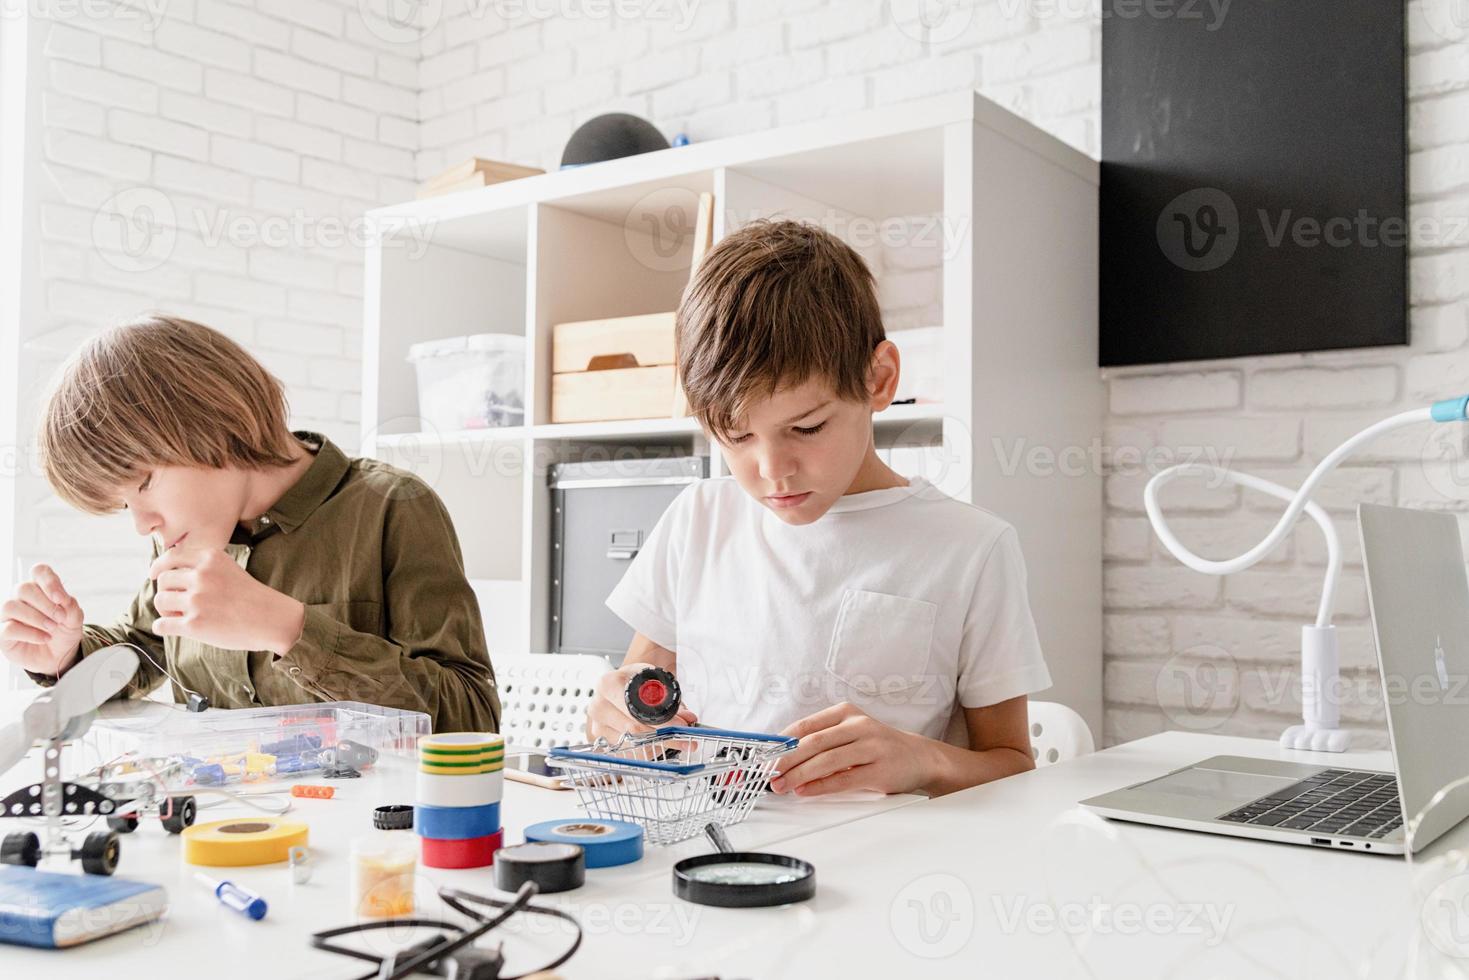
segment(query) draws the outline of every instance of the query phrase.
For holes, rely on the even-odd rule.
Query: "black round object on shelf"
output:
[[[564,149],[560,166],[566,168],[615,159],[668,148],[670,143],[654,125],[643,118],[627,113],[611,113],[595,117],[576,129]]]

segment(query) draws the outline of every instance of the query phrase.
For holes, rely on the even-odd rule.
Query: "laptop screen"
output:
[[[1438,791],[1469,774],[1469,588],[1458,520],[1454,514],[1361,504],[1358,511],[1368,589],[1389,729],[1407,821],[1428,810],[1411,843],[1416,851],[1469,815],[1469,784],[1458,788],[1427,809]]]

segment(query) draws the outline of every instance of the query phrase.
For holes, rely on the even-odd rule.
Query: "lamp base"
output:
[[[1283,731],[1279,740],[1281,747],[1288,749],[1329,752],[1346,752],[1350,746],[1350,733],[1347,729],[1333,728],[1318,728],[1302,724],[1291,726]]]

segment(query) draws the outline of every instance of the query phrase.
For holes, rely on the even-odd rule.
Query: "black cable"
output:
[[[527,973],[502,979],[512,980],[553,969],[564,963],[579,949],[583,936],[580,924],[573,916],[559,909],[529,905],[530,900],[538,893],[534,882],[526,882],[511,900],[494,899],[455,889],[440,889],[438,893],[444,903],[479,924],[468,929],[458,924],[436,919],[398,918],[365,922],[321,931],[310,936],[311,947],[373,963],[377,968],[352,980],[399,980],[468,946],[520,911],[558,917],[570,922],[576,928],[576,937],[569,949],[553,962]],[[442,929],[460,933],[456,938],[443,937],[418,954],[398,965],[388,977],[381,977],[381,970],[386,958],[360,950],[334,944],[329,940],[366,931],[401,926]],[[502,911],[489,918],[464,903],[491,906]]]
[[[579,949],[583,936],[580,924],[575,917],[562,910],[550,907],[529,905],[528,901],[535,893],[535,882],[527,882],[517,894],[517,898],[529,888],[532,893],[519,908],[530,913],[547,915],[560,918],[572,924],[576,930],[576,936],[570,947],[557,959],[532,971],[501,980],[517,980],[533,974],[552,970],[568,961]],[[478,918],[476,913],[462,905],[460,901],[465,901],[501,907],[513,904],[516,900],[510,902],[476,895],[455,889],[444,889],[438,894],[445,903],[463,914]]]

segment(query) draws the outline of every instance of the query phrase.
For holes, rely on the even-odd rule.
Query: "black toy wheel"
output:
[[[128,834],[133,832],[139,827],[139,817],[135,812],[121,816],[110,816],[106,818],[107,825],[111,831],[120,834]]]
[[[179,834],[194,823],[197,815],[197,805],[193,796],[168,797],[163,803],[160,810],[160,817],[164,828],[171,834]]]
[[[116,834],[104,830],[87,834],[79,854],[83,869],[88,874],[110,876],[116,871],[120,857],[120,840]]]
[[[0,844],[0,864],[26,866],[34,868],[39,864],[41,857],[41,844],[38,835],[32,832],[6,834]]]

